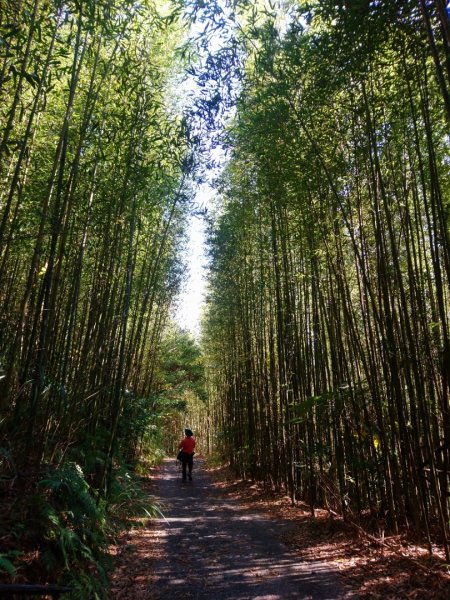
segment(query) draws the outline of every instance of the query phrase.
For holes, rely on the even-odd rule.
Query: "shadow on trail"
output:
[[[159,481],[159,500],[163,507],[164,517],[156,521],[162,547],[163,557],[153,565],[153,584],[150,590],[153,598],[164,600],[175,600],[179,598],[202,600],[335,600],[343,597],[338,578],[325,564],[318,562],[303,562],[279,540],[292,526],[287,522],[270,520],[257,513],[249,513],[231,499],[222,497],[212,484],[209,475],[202,468],[202,461],[197,459],[194,472],[194,482],[182,482],[180,474],[173,460],[165,462]]]

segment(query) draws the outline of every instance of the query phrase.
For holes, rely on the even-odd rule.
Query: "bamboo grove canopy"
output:
[[[348,515],[353,511],[370,511],[386,517],[394,531],[405,524],[427,534],[429,542],[449,540],[450,374],[449,305],[450,278],[449,77],[450,26],[445,1],[324,2],[285,2],[283,11],[268,2],[260,12],[242,2],[234,4],[236,61],[231,67],[219,50],[211,62],[210,81],[228,68],[240,82],[234,91],[237,109],[224,138],[230,159],[218,185],[221,199],[210,233],[211,266],[209,307],[205,325],[206,363],[220,441],[237,471],[287,490],[291,496],[308,499],[312,508],[319,502]]]

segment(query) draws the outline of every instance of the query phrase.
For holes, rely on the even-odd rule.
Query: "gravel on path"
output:
[[[224,498],[214,486],[211,476],[205,469],[201,458],[195,461],[193,481],[182,482],[180,472],[173,459],[166,459],[158,477],[157,498],[162,508],[163,517],[154,521],[156,543],[160,545],[157,561],[152,564],[152,574],[148,597],[157,600],[338,600],[344,598],[344,591],[337,574],[323,562],[304,561],[280,541],[293,524],[279,520],[271,520],[263,515],[249,511],[230,498]]]

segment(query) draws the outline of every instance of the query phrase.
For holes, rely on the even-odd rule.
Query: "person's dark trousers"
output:
[[[189,454],[185,453],[183,454],[182,469],[182,476],[183,480],[186,480],[186,472],[188,469],[188,474],[190,481],[192,478],[193,458],[193,454]]]

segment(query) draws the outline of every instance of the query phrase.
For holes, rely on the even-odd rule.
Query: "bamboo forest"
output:
[[[292,510],[301,505],[311,521],[323,513],[379,538],[405,539],[425,547],[425,560],[442,560],[444,579],[450,562],[450,7],[442,0],[0,0],[0,566],[0,597],[53,597],[82,599],[183,597],[176,595],[114,595],[110,586],[115,561],[111,548],[132,527],[160,518],[166,509],[146,492],[146,475],[176,457],[185,426],[193,429],[203,465],[193,471],[225,468],[236,479],[286,498]],[[198,332],[179,322],[177,315],[188,277],[189,223],[202,222],[206,260],[201,269],[205,285]],[[245,598],[204,592],[191,598]],[[426,598],[398,593],[388,598]]]

